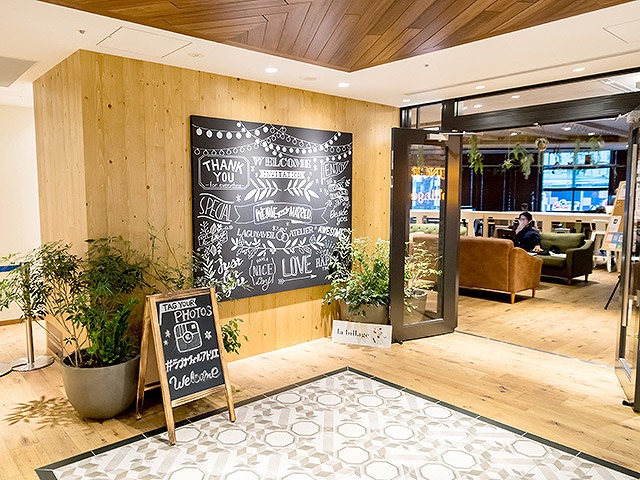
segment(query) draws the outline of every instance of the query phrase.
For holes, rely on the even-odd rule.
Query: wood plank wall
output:
[[[399,112],[396,108],[250,81],[79,50],[34,82],[34,89],[42,235],[42,242],[61,239],[80,245],[86,238],[121,234],[145,252],[149,249],[147,224],[165,232],[172,245],[190,248],[192,243],[189,114],[330,130],[334,129],[353,133],[353,226],[355,235],[388,238],[390,217],[390,156],[391,128],[399,124]],[[326,287],[316,287],[220,303],[222,322],[237,316],[244,319],[243,332],[250,338],[241,349],[242,358],[326,336],[330,333],[329,311],[321,304]]]

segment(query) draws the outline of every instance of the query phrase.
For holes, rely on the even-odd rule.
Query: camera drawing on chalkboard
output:
[[[193,321],[177,324],[174,328],[174,334],[177,347],[180,352],[187,352],[198,348],[202,346],[202,341],[198,324]]]

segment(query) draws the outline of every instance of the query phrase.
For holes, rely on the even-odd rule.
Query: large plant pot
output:
[[[139,370],[139,355],[133,359],[123,363],[107,367],[91,368],[82,368],[72,367],[62,362],[63,381],[67,397],[69,401],[83,418],[102,419],[113,418],[128,408],[135,398],[137,387],[137,378]]]
[[[389,323],[389,316],[388,307],[384,305],[378,306],[365,306],[364,309],[365,316],[351,314],[346,303],[341,300],[339,303],[341,315],[341,319],[347,321],[363,323],[381,324],[385,325]]]

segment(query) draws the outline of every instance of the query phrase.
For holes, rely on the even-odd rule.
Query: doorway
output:
[[[395,342],[452,332],[456,328],[457,310],[457,250],[459,214],[458,202],[461,141],[461,136],[445,136],[420,130],[395,128],[392,132],[392,200],[390,298],[390,316]],[[422,232],[411,232],[411,208],[416,199],[409,194],[414,189],[416,178],[428,183],[422,194],[429,198],[433,222]]]
[[[619,117],[477,132],[467,137],[462,172],[461,203],[477,210],[502,212],[487,226],[489,232],[477,231],[484,225],[472,225],[472,234],[495,236],[511,227],[521,210],[530,210],[541,231],[573,232],[581,233],[594,244],[593,269],[586,282],[582,275],[567,285],[569,279],[543,276],[533,299],[528,291],[518,294],[514,305],[505,305],[505,295],[461,290],[458,331],[609,366],[615,363],[616,332],[620,316],[620,288],[613,294],[619,274],[619,253],[601,251],[602,244],[617,187],[626,179],[628,130],[625,117]],[[483,157],[483,172],[473,171],[467,161],[472,146]],[[530,156],[531,162],[524,170],[513,153],[516,148]]]
[[[490,296],[491,292],[470,295],[460,292],[458,331],[470,330],[469,318],[474,315],[476,323],[469,333],[523,346],[610,366],[616,361],[616,335],[621,316],[619,292],[612,296],[619,273],[599,264],[589,277],[589,281],[568,285],[556,279],[544,279],[535,299],[521,297],[513,306]],[[403,124],[423,128],[439,126],[442,131],[468,134],[472,132],[485,139],[502,131],[509,133],[501,139],[511,151],[516,143],[512,137],[519,135],[531,136],[533,143],[548,136],[553,124],[569,131],[573,124],[581,124],[584,145],[597,145],[600,135],[590,131],[598,119],[617,120],[640,105],[640,92],[634,83],[622,93],[612,91],[627,80],[634,80],[638,72],[617,76],[598,76],[578,82],[550,85],[446,101],[437,107],[441,113],[438,124],[434,122],[427,105],[403,111]],[[463,159],[461,206],[473,208],[471,198],[478,194],[485,210],[490,202],[486,192],[497,194],[499,205],[488,207],[501,212],[511,212],[515,218],[523,208],[540,211],[555,203],[554,208],[568,207],[569,212],[584,211],[597,206],[607,206],[612,189],[602,192],[597,188],[585,187],[584,177],[577,177],[573,165],[555,169],[559,177],[570,176],[574,183],[562,193],[542,185],[544,165],[537,154],[540,149],[535,144],[526,172],[512,161],[499,167],[508,171],[499,187],[488,188],[481,175],[466,184],[464,180],[466,159]],[[615,159],[607,166],[613,191],[626,176],[626,164]],[[591,99],[576,96],[588,82],[593,88]],[[629,130],[622,118],[622,128],[609,134],[621,137]],[[510,106],[511,99],[528,98],[527,103]],[[624,258],[617,256],[618,269],[623,267]],[[534,130],[547,124],[545,135]],[[592,159],[583,154],[583,164],[590,164]],[[471,191],[465,201],[465,184]],[[557,225],[569,231],[576,226]],[[599,348],[597,342],[605,342],[608,348]],[[575,342],[571,345],[561,343],[568,338]],[[595,93],[600,88],[610,90],[600,94]],[[496,225],[485,221],[487,229]],[[510,189],[521,194],[508,195]],[[511,330],[503,325],[511,321]],[[579,168],[585,172],[595,167]],[[574,141],[573,150],[580,150]],[[589,230],[597,230],[591,224]],[[610,144],[616,143],[609,137]]]

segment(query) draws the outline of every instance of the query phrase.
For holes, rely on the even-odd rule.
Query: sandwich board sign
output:
[[[155,352],[169,440],[172,445],[176,443],[173,408],[204,397],[224,389],[229,410],[230,421],[235,421],[235,412],[225,359],[225,353],[219,321],[218,307],[214,290],[210,288],[198,288],[166,294],[151,295],[146,298],[141,348],[136,410],[137,418],[141,418],[145,390],[152,388],[146,385],[147,362],[149,358],[150,336]]]

